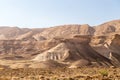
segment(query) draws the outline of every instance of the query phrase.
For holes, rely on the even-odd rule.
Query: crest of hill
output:
[[[32,29],[24,28],[13,27],[3,26],[0,27],[0,33],[2,41],[4,39],[22,39],[20,40],[25,39],[25,40],[29,39],[28,40],[31,38],[32,40],[33,38],[39,41],[42,40],[51,39],[55,37],[71,37],[71,35],[79,34],[80,35],[105,35],[120,34],[120,20],[112,20],[114,21],[110,21],[94,27],[92,27],[87,24],[80,25],[78,24],[64,25],[58,26],[47,28],[36,28]],[[32,35],[29,35],[30,34]]]
[[[35,35],[34,34],[34,38],[36,38],[36,40],[40,40],[39,39],[41,36],[47,39],[50,39],[56,37],[71,37],[71,35],[79,34],[80,35],[99,35],[97,36],[102,35],[109,35],[109,34],[111,35],[116,34],[120,34],[120,20],[112,20],[114,21],[110,21],[100,25],[93,27],[89,26],[88,24],[80,25],[65,25],[53,27],[45,29],[44,31],[39,33]]]
[[[24,29],[16,27],[12,27],[2,26],[0,28],[0,34],[4,36],[8,39],[14,38],[29,31],[30,31],[30,29],[24,28]]]
[[[27,28],[22,28],[14,27],[4,26],[0,26],[0,40],[5,40],[14,39],[18,39],[16,40],[20,39],[20,40],[25,38],[26,39],[31,37],[32,39],[32,35],[37,34],[35,33],[39,33],[43,30],[45,29],[42,28],[38,28],[40,29],[35,28],[31,29]]]
[[[118,34],[120,34],[120,20],[112,20],[114,21],[110,21],[102,24],[95,27],[95,35],[106,35],[109,34],[107,35],[111,34],[115,34],[113,33]]]
[[[35,35],[33,36],[38,39],[39,39],[39,37],[43,36],[48,39],[50,39],[56,37],[70,37],[70,36],[75,34],[86,35],[92,35],[94,33],[94,29],[88,25],[86,24],[84,25],[66,25],[54,27],[48,28],[42,32]]]

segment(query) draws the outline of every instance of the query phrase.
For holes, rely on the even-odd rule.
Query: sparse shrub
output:
[[[68,80],[75,80],[72,78],[68,78]]]
[[[99,73],[103,76],[108,76],[108,71],[106,70],[100,70]]]

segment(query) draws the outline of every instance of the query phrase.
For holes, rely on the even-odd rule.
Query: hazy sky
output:
[[[87,23],[91,25],[95,25],[100,24],[106,21],[108,21],[116,19],[120,19],[120,0],[0,0],[0,26],[11,26],[28,27],[48,27],[57,25],[72,24],[85,24]]]

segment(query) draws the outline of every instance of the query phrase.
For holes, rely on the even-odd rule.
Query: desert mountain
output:
[[[120,20],[116,20],[108,22],[107,22],[103,24],[93,27],[89,26],[88,24],[80,25],[65,25],[59,26],[48,28],[42,32],[35,35],[34,36],[38,41],[40,37],[45,37],[43,38],[50,39],[56,37],[70,37],[70,36],[75,34],[84,35],[99,35],[97,36],[102,35],[107,35],[111,34],[109,35],[114,34],[120,34]]]
[[[113,65],[116,66],[120,66],[120,58],[119,60],[120,54],[120,20],[116,20],[114,21],[106,22],[106,23],[93,27],[89,26],[88,24],[80,25],[65,25],[47,28],[43,29],[44,28],[32,29],[23,28],[13,27],[0,27],[0,59],[11,60],[22,60],[24,59],[31,60],[38,63],[40,62],[41,64],[42,65],[47,67],[49,64],[47,63],[51,63],[52,65],[50,66],[58,66],[55,64],[62,65],[66,65],[70,67],[89,66],[109,66]],[[34,64],[30,66],[32,67],[38,64]]]
[[[42,29],[44,28],[31,29],[25,28],[11,27],[7,27],[3,26],[3,28],[1,25],[0,30],[0,38],[1,40],[8,39],[27,40],[28,38],[28,41],[31,37],[31,39],[35,38],[34,39],[39,41],[40,40],[53,39],[51,38],[58,37],[69,37],[76,34],[83,35],[99,35],[97,36],[102,35],[116,34],[120,34],[120,20],[116,20],[108,22],[107,22],[100,25],[96,26],[93,27],[88,25],[89,24],[77,25],[79,24],[69,25],[64,25],[47,28]]]

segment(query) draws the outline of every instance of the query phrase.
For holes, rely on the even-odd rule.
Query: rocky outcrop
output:
[[[62,39],[60,43],[59,43],[55,46],[50,48],[49,50],[45,51],[44,52],[37,55],[33,60],[36,61],[44,61],[51,60],[63,62],[63,61],[66,62],[73,62],[78,60],[83,59],[90,62],[90,63],[95,62],[98,64],[103,66],[103,65],[105,66],[112,65],[111,61],[98,53],[91,48],[89,44],[90,40],[89,39],[89,35],[88,37],[78,36],[80,37],[76,36],[78,37],[76,38]]]
[[[120,55],[120,35],[116,34],[111,41],[110,47],[111,51]]]
[[[99,36],[95,37],[93,37],[91,43],[90,43],[94,50],[96,51],[107,58],[113,61],[113,63],[114,63],[118,66],[120,63],[120,58],[119,60],[120,54],[120,41],[119,43],[120,39],[120,35],[116,34],[117,35],[102,36],[97,37]]]

